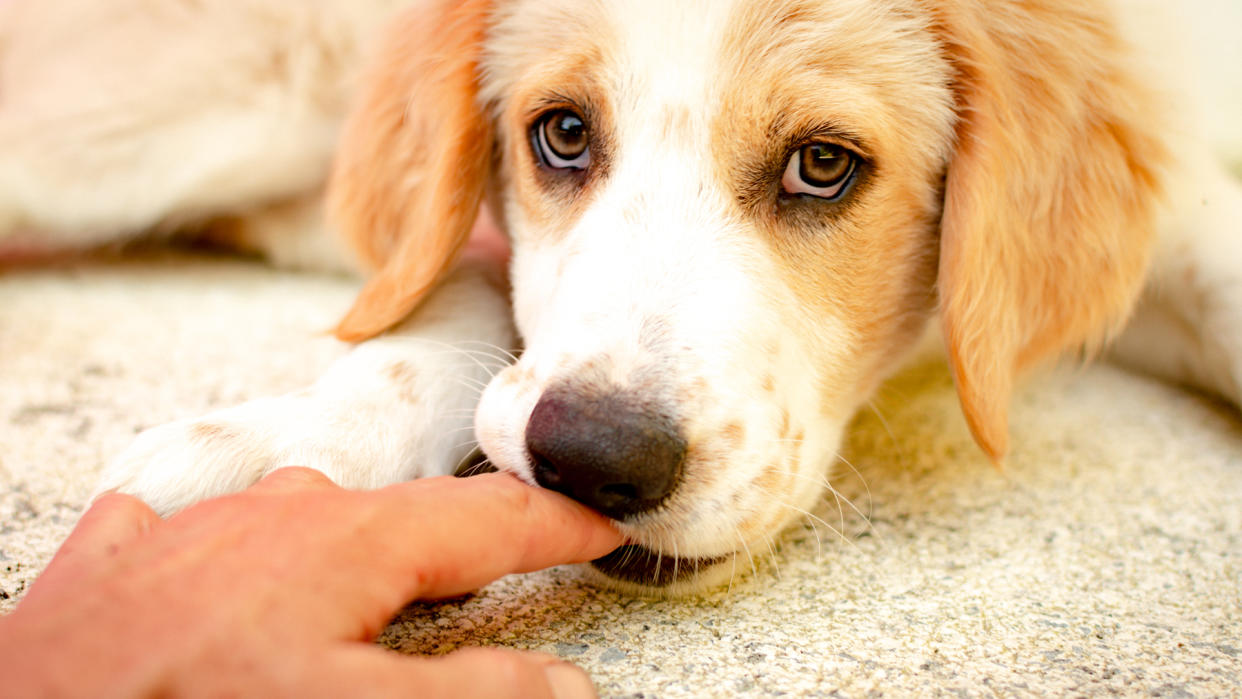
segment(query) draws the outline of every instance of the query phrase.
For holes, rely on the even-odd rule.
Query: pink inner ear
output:
[[[463,252],[463,258],[483,261],[500,269],[507,269],[511,255],[511,248],[509,242],[496,223],[487,205],[481,203],[478,214]]]

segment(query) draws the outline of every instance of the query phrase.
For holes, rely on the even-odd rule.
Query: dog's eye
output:
[[[813,143],[805,146],[792,154],[782,178],[783,190],[789,194],[803,194],[834,201],[842,196],[850,184],[857,168],[857,155],[844,147],[829,143]]]
[[[584,169],[590,164],[589,135],[586,123],[578,114],[568,110],[557,110],[542,117],[535,125],[535,140],[539,151],[539,155],[547,166],[554,169]]]

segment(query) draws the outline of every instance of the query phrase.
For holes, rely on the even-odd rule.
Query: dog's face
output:
[[[596,566],[619,583],[676,589],[695,586],[736,569],[735,555],[766,549],[777,530],[812,508],[825,487],[845,423],[921,333],[940,300],[963,404],[982,445],[996,455],[1003,449],[1005,395],[1011,373],[1038,354],[1080,342],[1129,302],[1144,258],[1114,232],[1088,268],[1118,267],[1093,281],[1105,290],[1102,300],[1065,302],[1025,268],[1044,259],[1010,260],[986,238],[1031,216],[1040,231],[1017,233],[1022,246],[1031,235],[1074,236],[1079,216],[1004,206],[1013,199],[1086,182],[1100,173],[1068,161],[1033,185],[1016,171],[1014,192],[994,179],[1056,139],[1054,158],[1082,147],[1076,129],[1033,127],[1032,151],[964,154],[987,128],[1016,119],[1009,104],[995,117],[976,93],[993,90],[992,103],[1023,94],[1032,77],[988,81],[983,58],[962,61],[954,24],[964,36],[977,28],[949,4],[908,0],[825,2],[806,0],[707,2],[521,0],[493,3],[475,0],[457,5],[435,32],[418,16],[390,38],[389,58],[437,96],[440,115],[409,128],[410,113],[399,109],[400,125],[375,119],[382,110],[368,99],[347,134],[345,157],[368,161],[355,139],[376,140],[379,165],[409,182],[420,169],[464,184],[464,193],[441,189],[416,214],[458,233],[444,241],[424,232],[404,263],[385,265],[354,311],[393,320],[394,281],[425,275],[414,258],[450,260],[484,187],[490,189],[512,241],[514,308],[526,352],[487,386],[476,417],[479,442],[492,463],[531,482],[564,492],[614,517],[634,544]],[[335,200],[344,214],[405,198],[401,184],[361,185],[350,164],[338,170]],[[390,153],[407,131],[411,148],[448,140],[428,158],[394,163]],[[1125,142],[1104,166],[1143,180]],[[475,46],[469,60],[445,67],[443,41]],[[372,99],[391,91],[392,71],[381,72]],[[1038,274],[1081,273],[1067,261]],[[1128,193],[1113,194],[1117,205],[1139,206]],[[977,213],[968,206],[992,198],[998,202]],[[408,58],[424,49],[435,64]],[[996,294],[994,308],[978,300],[983,293]]]
[[[874,3],[802,3],[774,16],[749,3],[582,2],[512,2],[494,21],[483,63],[483,99],[495,109],[504,216],[513,242],[513,302],[526,353],[487,387],[477,416],[478,440],[493,464],[533,481],[574,492],[613,486],[613,503],[575,493],[617,517],[634,543],[661,556],[631,555],[607,571],[627,581],[668,584],[702,573],[704,560],[730,572],[734,552],[765,550],[774,531],[812,507],[824,484],[844,424],[922,327],[934,304],[939,188],[954,132],[951,71],[919,21]],[[634,472],[580,453],[590,445],[543,444],[542,431],[578,433],[598,449],[626,452]],[[608,413],[586,424],[566,414],[543,418],[543,407],[575,414],[594,408]],[[576,478],[582,468],[612,471],[611,479]],[[598,431],[653,432],[654,436],[601,438]]]

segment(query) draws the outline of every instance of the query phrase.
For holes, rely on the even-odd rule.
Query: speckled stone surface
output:
[[[945,369],[933,363],[915,366],[894,380],[855,425],[834,484],[859,510],[827,497],[811,519],[784,535],[728,587],[691,599],[643,600],[599,590],[572,567],[505,579],[467,598],[408,607],[380,638],[381,643],[407,653],[442,653],[464,645],[502,645],[556,653],[588,668],[606,697],[800,696],[1026,696],[1115,694],[1177,697],[1237,695],[1242,688],[1242,419],[1227,406],[1108,367],[1051,371],[1028,383],[1015,400],[1013,448],[1005,474],[994,471],[970,442]],[[351,282],[278,273],[240,261],[172,256],[0,274],[0,611],[10,611],[72,525],[101,465],[143,427],[299,385],[313,377],[342,349],[322,334],[351,299]]]

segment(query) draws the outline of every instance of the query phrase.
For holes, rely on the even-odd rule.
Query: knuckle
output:
[[[291,485],[296,486],[335,487],[333,481],[320,471],[312,468],[301,466],[285,466],[272,471],[261,479],[260,483],[283,486]]]
[[[92,503],[90,509],[100,516],[136,518],[146,516],[150,511],[150,507],[141,499],[133,495],[111,490],[99,495]]]

